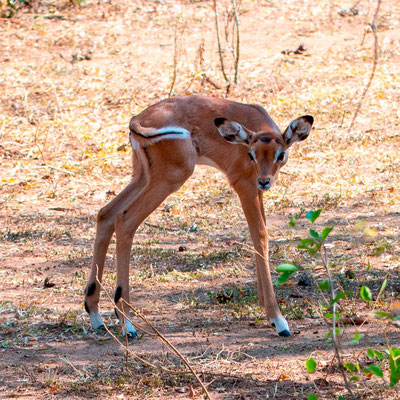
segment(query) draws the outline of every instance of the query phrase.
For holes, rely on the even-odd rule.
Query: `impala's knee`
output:
[[[194,170],[195,164],[189,161],[185,161],[176,165],[173,165],[165,171],[165,179],[172,185],[176,184],[179,188],[183,182],[187,180],[192,174]]]
[[[104,235],[106,238],[113,231],[114,227],[115,219],[107,205],[98,212],[97,219],[97,231],[101,238]]]
[[[109,213],[107,206],[106,206],[102,208],[101,208],[98,213],[97,216],[97,222],[99,223],[104,221],[108,219]]]

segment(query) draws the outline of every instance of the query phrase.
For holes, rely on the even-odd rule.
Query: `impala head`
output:
[[[250,159],[257,164],[258,172],[257,181],[257,185],[260,190],[269,190],[276,181],[280,168],[287,163],[289,147],[294,143],[302,141],[306,139],[310,133],[313,122],[313,117],[309,115],[305,115],[292,121],[286,129],[283,134],[272,131],[267,131],[253,132],[236,122],[228,120],[224,118],[216,118],[214,122],[219,132],[227,141],[237,144],[243,144],[248,147]]]

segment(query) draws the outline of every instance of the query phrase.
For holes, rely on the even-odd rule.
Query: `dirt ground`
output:
[[[271,269],[284,262],[298,263],[299,270],[286,284],[276,287],[277,298],[294,334],[289,338],[279,338],[257,305],[254,259],[247,227],[237,198],[220,172],[201,166],[179,191],[171,196],[140,227],[134,240],[131,261],[131,300],[188,359],[207,386],[213,399],[305,399],[310,392],[323,399],[349,398],[338,369],[323,310],[324,294],[316,288],[326,274],[318,257],[312,257],[297,248],[299,240],[307,237],[310,226],[303,213],[320,208],[324,210],[315,224],[318,232],[325,226],[335,226],[326,245],[337,289],[354,293],[340,302],[342,319],[340,338],[344,362],[358,363],[362,369],[375,362],[366,356],[367,348],[383,351],[400,343],[399,327],[374,317],[372,309],[390,312],[398,306],[400,287],[400,146],[400,3],[396,0],[383,0],[376,23],[379,48],[375,75],[353,129],[348,129],[374,64],[374,36],[370,29],[377,1],[245,0],[240,1],[241,46],[238,85],[232,85],[227,98],[263,105],[283,130],[291,120],[306,113],[314,116],[316,124],[308,140],[294,148],[277,185],[264,195],[270,238]],[[212,1],[151,0],[32,2],[33,7],[23,7],[11,18],[0,18],[0,340],[0,398],[55,399],[172,399],[203,398],[198,384],[189,373],[170,374],[125,358],[125,351],[106,333],[93,332],[83,308],[83,291],[88,276],[97,211],[132,179],[127,130],[130,117],[171,93],[226,96],[225,83],[220,71]],[[362,399],[399,399],[399,388],[390,389],[387,359],[381,363],[385,379],[361,372],[351,384],[355,394]],[[154,337],[146,334],[130,343],[130,349],[149,362],[175,370],[185,370],[180,360]],[[110,294],[115,290],[115,244],[113,240],[107,257],[104,285]],[[108,327],[120,337],[111,302],[102,294],[101,310]],[[371,288],[373,300],[369,305],[358,296],[362,284]],[[312,356],[318,364],[316,372],[308,374],[304,362]],[[224,50],[229,77],[233,74],[229,48]],[[298,48],[301,43],[307,49],[299,54],[281,52]],[[287,225],[291,217],[302,214],[294,228]],[[220,2],[221,24],[228,3]],[[353,342],[356,332],[362,336],[358,344]]]

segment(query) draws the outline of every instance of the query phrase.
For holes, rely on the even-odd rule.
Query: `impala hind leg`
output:
[[[171,141],[160,144],[156,144],[146,148],[146,154],[149,159],[149,181],[143,191],[139,194],[117,214],[115,226],[116,240],[117,274],[117,283],[115,293],[116,312],[122,324],[126,326],[129,336],[135,336],[136,332],[129,322],[119,311],[122,299],[129,303],[130,298],[129,291],[129,263],[133,238],[139,225],[164,201],[167,196],[179,189],[186,180],[192,175],[195,165],[195,154],[190,141]],[[123,313],[128,314],[126,306]]]
[[[252,181],[246,180],[236,182],[233,186],[240,199],[243,210],[247,220],[251,236],[256,253],[257,290],[258,289],[259,304],[264,307],[267,317],[275,327],[280,336],[291,336],[290,331],[286,320],[282,315],[279,309],[275,296],[269,267],[268,252],[268,237],[263,210],[262,199],[259,195],[258,190]]]
[[[121,211],[125,205],[134,199],[146,185],[148,180],[145,174],[140,174],[119,194],[109,203],[99,211],[97,218],[96,234],[94,246],[94,252],[91,264],[91,269],[89,279],[85,291],[85,297],[84,306],[89,315],[92,328],[99,329],[103,328],[103,323],[98,312],[98,306],[100,294],[100,289],[99,280],[101,283],[105,260],[110,241],[115,229],[115,220],[117,213]]]

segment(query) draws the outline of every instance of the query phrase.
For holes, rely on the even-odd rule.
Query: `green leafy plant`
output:
[[[389,366],[390,382],[390,387],[394,387],[400,381],[400,349],[396,348],[389,348],[383,353],[374,349],[368,349],[367,356],[371,359],[377,360],[377,363],[372,363],[362,368],[358,363],[346,362],[342,362],[340,344],[338,338],[340,334],[340,310],[337,305],[341,300],[353,294],[351,291],[342,291],[336,292],[334,281],[331,272],[331,266],[329,262],[327,249],[325,243],[334,228],[333,226],[326,226],[319,232],[312,226],[309,230],[309,236],[300,240],[298,245],[298,249],[305,250],[312,256],[319,253],[323,264],[327,273],[327,278],[320,281],[317,287],[321,292],[329,292],[330,298],[323,306],[326,311],[324,317],[331,320],[331,327],[326,336],[333,344],[339,368],[343,378],[346,388],[352,398],[355,398],[350,383],[360,379],[360,373],[384,379],[385,374],[384,367],[388,362]],[[285,263],[278,266],[276,270],[280,275],[276,283],[278,285],[287,281],[292,274],[298,270],[298,266],[292,263]],[[369,304],[372,302],[373,296],[369,287],[364,285],[360,287],[359,297]],[[312,225],[321,215],[322,209],[317,210],[306,212],[305,217]],[[313,373],[318,368],[315,361],[312,357],[307,359],[305,365],[308,373]],[[390,313],[382,311],[374,311],[375,315],[383,319],[387,319],[392,321],[400,317],[395,317]],[[351,342],[357,346],[364,336],[363,334],[356,332]],[[301,214],[291,218],[288,224],[294,228]],[[383,292],[387,284],[387,277],[383,283],[378,294],[377,300]],[[318,399],[316,395],[310,393],[307,397],[308,400],[313,400]],[[350,379],[347,377],[346,373],[351,373]],[[337,399],[345,399],[342,395]]]
[[[315,255],[319,251],[322,262],[327,272],[328,279],[320,282],[318,288],[322,291],[330,291],[330,303],[325,305],[326,309],[332,311],[325,314],[325,317],[332,320],[332,327],[327,337],[331,337],[338,363],[339,369],[342,375],[346,388],[351,396],[354,397],[353,393],[346,375],[346,371],[341,359],[340,345],[337,336],[340,331],[336,328],[336,324],[340,317],[340,314],[337,310],[338,301],[352,293],[350,292],[341,292],[336,295],[335,288],[330,269],[327,250],[324,243],[335,227],[329,226],[328,227],[324,227],[320,233],[313,229],[309,229],[309,237],[300,241],[298,248],[305,250],[311,255]],[[314,211],[308,211],[305,216],[312,224],[317,220],[323,209],[319,209]]]

